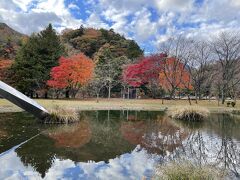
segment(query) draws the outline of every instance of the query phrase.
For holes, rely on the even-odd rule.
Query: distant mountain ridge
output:
[[[22,43],[22,42],[27,36],[23,34],[18,32],[10,27],[6,24],[4,23],[0,23],[0,58],[3,59],[14,59],[17,50]]]

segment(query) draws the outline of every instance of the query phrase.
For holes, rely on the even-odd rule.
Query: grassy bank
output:
[[[222,180],[226,179],[227,174],[223,171],[212,166],[208,165],[201,166],[192,164],[192,163],[187,161],[185,162],[173,162],[166,165],[162,165],[158,167],[157,166],[156,173],[153,179],[156,180]]]
[[[210,112],[209,111],[206,107],[200,106],[187,106],[183,105],[181,106],[175,106],[174,108],[170,108],[170,111],[168,113],[171,118],[180,120],[191,121],[201,121],[207,118],[208,117]]]
[[[134,100],[112,99],[100,99],[99,103],[97,103],[95,99],[79,100],[52,100],[38,99],[37,102],[43,106],[48,109],[51,109],[57,106],[67,108],[74,108],[78,110],[108,110],[106,109],[119,110],[125,109],[134,110],[162,110],[166,108],[170,108],[175,106],[188,105],[188,101],[186,100],[165,100],[163,105],[161,100],[159,99],[140,99]],[[203,100],[198,102],[198,106],[202,106],[207,108],[210,112],[218,112],[229,111],[233,109],[225,105],[221,105],[221,103],[219,107],[217,101],[213,100],[209,101],[207,100]],[[0,112],[15,112],[22,111],[21,109],[6,100],[2,99],[0,99]],[[239,99],[234,109],[240,109],[240,101]],[[196,105],[194,101],[192,102],[193,106]]]

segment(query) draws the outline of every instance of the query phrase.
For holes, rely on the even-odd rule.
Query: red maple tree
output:
[[[78,91],[80,87],[85,85],[91,80],[93,73],[94,68],[94,64],[93,61],[82,53],[75,55],[68,58],[62,57],[59,60],[59,66],[53,67],[50,73],[51,79],[47,82],[48,86],[49,86],[56,89],[60,89],[73,90]]]
[[[133,87],[139,87],[139,86],[148,84],[152,81],[156,81],[155,80],[159,81],[159,74],[162,60],[167,56],[164,54],[155,54],[157,55],[152,55],[147,57],[141,58],[137,63],[128,65],[124,70],[123,73],[123,81],[127,84]]]

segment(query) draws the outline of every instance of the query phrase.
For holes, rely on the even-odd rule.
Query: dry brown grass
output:
[[[79,114],[76,110],[76,109],[59,108],[58,106],[53,109],[50,109],[49,112],[49,116],[45,118],[43,122],[45,123],[56,124],[67,124],[77,122],[80,120]]]
[[[206,119],[209,115],[210,113],[208,109],[203,107],[197,106],[175,106],[177,107],[172,107],[169,112],[169,116],[174,119],[184,120],[193,121],[200,121]]]
[[[158,180],[156,179],[167,180],[221,180],[225,179],[226,175],[226,173],[225,172],[208,165],[203,166],[195,165],[190,162],[185,161],[187,162],[173,162],[166,165],[162,165],[156,168],[156,174],[153,179]]]
[[[133,110],[161,110],[172,107],[177,106],[188,105],[188,100],[165,100],[163,105],[161,99],[139,99],[135,100],[114,99],[107,100],[109,99],[100,99],[99,103],[96,102],[96,99],[76,100],[57,100],[45,99],[41,99],[35,100],[40,104],[44,106],[45,108],[50,109],[56,106],[73,109],[71,108],[82,110],[109,110],[107,109],[118,110],[126,109]],[[209,111],[214,112],[230,112],[234,109],[240,109],[240,102],[239,100],[234,108],[226,107],[226,105],[218,105],[217,101],[213,100],[210,101],[206,100],[202,100],[198,102],[198,106],[202,107],[206,107]],[[21,111],[21,109],[4,99],[0,99],[0,112],[10,112]],[[194,100],[192,103],[195,105]]]

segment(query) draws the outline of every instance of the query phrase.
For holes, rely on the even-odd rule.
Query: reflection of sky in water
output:
[[[148,154],[147,154],[146,150],[140,150],[138,147],[130,153],[127,153],[113,159],[110,159],[108,164],[102,161],[97,163],[92,161],[85,163],[75,163],[69,159],[63,160],[56,158],[52,166],[48,171],[44,179],[107,179],[119,179],[117,180],[126,179],[141,179],[145,176],[148,177],[152,174],[153,168],[157,158]],[[41,179],[41,176],[30,166],[26,167],[24,166],[14,150],[13,150],[1,157],[0,158],[1,165],[0,172],[0,179],[7,179],[5,178],[14,179]]]
[[[44,178],[45,179],[111,179],[115,179],[119,180],[124,179],[141,179],[144,177],[151,177],[152,174],[157,161],[160,159],[160,155],[149,155],[146,150],[142,149],[138,146],[130,153],[123,154],[113,159],[110,159],[108,163],[102,162],[104,161],[96,162],[92,161],[75,163],[72,160],[55,158],[54,162]],[[181,158],[186,158],[195,162],[203,164],[206,163],[224,167],[224,158],[227,162],[229,167],[235,175],[239,172],[239,158],[240,146],[238,141],[233,139],[231,140],[227,139],[225,140],[211,134],[195,131],[197,132],[192,133],[182,142],[182,146],[177,147],[173,152],[166,152],[166,156],[163,159],[167,161],[172,159]],[[34,170],[31,166],[24,166],[14,149],[0,157],[1,166],[0,171],[0,179],[37,179],[35,178],[41,179],[41,175]],[[158,138],[156,136],[152,139]]]
[[[45,179],[111,179],[143,179],[144,176],[151,177],[156,163],[159,162],[163,163],[170,160],[183,159],[187,159],[199,164],[211,164],[215,166],[224,167],[235,175],[232,179],[236,178],[240,171],[240,145],[238,127],[240,126],[234,121],[227,121],[226,125],[221,119],[215,119],[215,121],[208,121],[205,125],[200,128],[189,128],[185,125],[180,126],[179,122],[173,121],[166,119],[160,119],[157,121],[142,121],[132,122],[120,121],[115,124],[108,124],[107,129],[102,121],[95,124],[85,124],[82,122],[81,128],[74,128],[71,136],[66,135],[65,131],[56,131],[55,139],[47,136],[53,131],[48,131],[47,135],[40,135],[21,146],[16,146],[12,149],[0,155],[0,179],[41,179],[42,176]],[[87,129],[84,125],[91,125],[91,136],[85,141],[78,142],[72,141],[82,147],[65,147],[71,145],[70,140],[72,136],[74,140],[83,137],[81,132],[87,133],[82,130]],[[55,147],[57,139],[61,141],[63,146]],[[99,162],[89,161],[84,161],[92,158]],[[139,144],[146,149],[141,149],[136,144]],[[153,155],[150,153],[157,153],[160,155]],[[108,159],[108,163],[102,161]],[[40,150],[39,154],[34,152]],[[67,133],[71,130],[67,128]],[[41,166],[44,161],[44,167]]]

